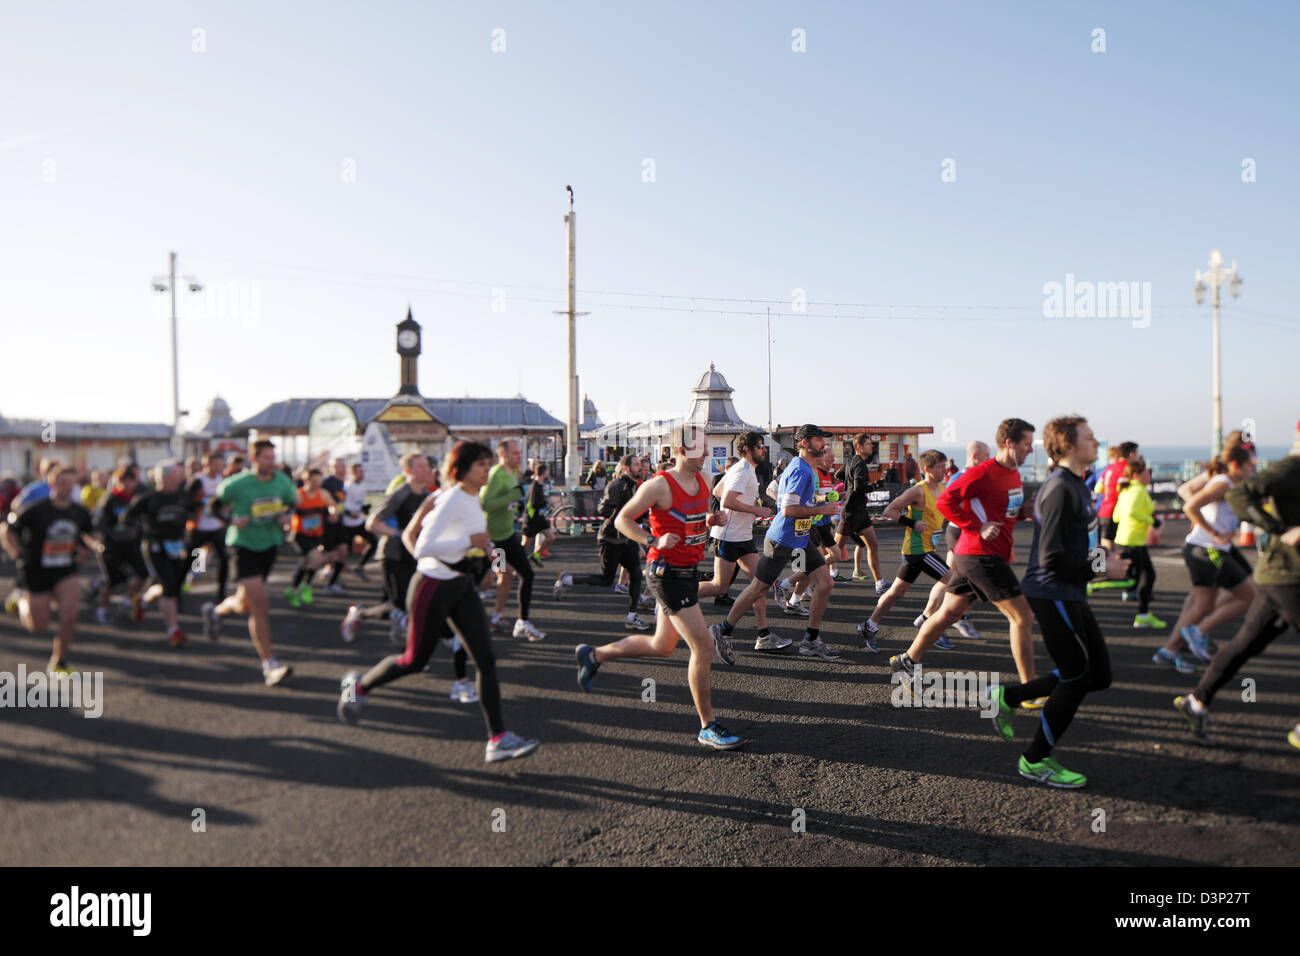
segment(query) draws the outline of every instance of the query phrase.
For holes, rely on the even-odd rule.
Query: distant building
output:
[[[5,419],[0,416],[0,473],[10,472],[22,477],[35,476],[41,457],[51,457],[82,471],[94,468],[113,468],[121,458],[129,459],[146,468],[169,456],[172,430],[169,424],[137,423],[102,423],[60,420],[25,419]]]
[[[901,464],[910,455],[920,455],[919,436],[933,434],[933,426],[905,425],[823,425],[814,421],[821,428],[832,433],[834,437],[826,440],[834,449],[836,462],[842,464],[853,451],[853,441],[859,433],[868,433],[875,446],[871,457],[873,481],[878,480],[887,473],[892,464]],[[797,452],[794,436],[800,425],[777,426],[772,431],[785,457],[793,457]]]

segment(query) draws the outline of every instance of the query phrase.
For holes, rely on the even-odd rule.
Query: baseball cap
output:
[[[831,432],[823,430],[812,424],[805,424],[798,429],[795,435],[795,439],[796,443],[815,437],[819,437],[826,438],[833,437]]]

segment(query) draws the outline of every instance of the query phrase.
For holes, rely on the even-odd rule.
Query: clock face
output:
[[[417,333],[413,330],[407,329],[398,334],[398,344],[401,348],[412,349],[417,345],[418,339]]]

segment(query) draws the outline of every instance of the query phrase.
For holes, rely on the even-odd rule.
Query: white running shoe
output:
[[[983,636],[967,618],[963,617],[957,621],[954,625],[963,638],[980,640]]]
[[[638,600],[638,608],[642,610],[650,610],[655,608],[655,599],[647,593],[643,593]]]
[[[527,637],[530,642],[538,642],[545,638],[545,633],[536,628],[531,622],[521,619],[517,619],[513,629],[513,638]]]
[[[474,680],[466,679],[454,681],[451,688],[450,699],[457,702],[465,704],[474,703],[479,700]]]
[[[357,686],[362,675],[356,671],[349,671],[342,679],[340,683],[340,696],[336,711],[340,721],[349,724],[355,724],[363,707],[363,696],[358,691]]]
[[[292,668],[288,665],[283,664],[273,657],[263,662],[262,666],[266,687],[275,686],[279,684],[292,674]]]
[[[754,647],[755,651],[765,652],[778,651],[788,647],[794,642],[791,638],[781,636],[769,631],[768,635],[758,637],[755,642]]]
[[[568,587],[572,586],[572,576],[565,572],[561,572],[557,577],[553,587],[553,598],[557,600],[561,599]]]
[[[506,731],[496,742],[490,741],[486,744],[485,762],[495,762],[528,756],[538,748],[540,742],[536,740],[526,740],[511,731]]]
[[[625,619],[625,629],[645,632],[650,629],[652,625],[634,612],[630,612]]]
[[[351,643],[354,639],[361,620],[360,610],[357,606],[353,605],[349,609],[343,621],[340,626],[340,631],[342,639],[345,643]]]
[[[613,585],[613,591],[618,594],[627,595],[629,591],[628,585],[622,583]]]
[[[809,617],[810,611],[798,602],[783,602],[782,606],[783,612],[787,615],[792,616]]]
[[[888,581],[879,580],[875,582],[875,592],[877,596],[881,596],[889,590],[890,585]]]

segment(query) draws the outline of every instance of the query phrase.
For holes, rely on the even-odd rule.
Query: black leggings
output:
[[[1041,713],[1040,726],[1034,739],[1024,756],[1028,762],[1037,763],[1049,754],[1067,729],[1087,692],[1103,690],[1111,684],[1111,667],[1105,642],[1090,607],[1083,601],[1057,601],[1027,598],[1040,627],[1047,649],[1058,669],[1024,684],[1008,686],[1005,691],[1005,702],[1013,708],[1028,700],[1043,696],[1050,696]]]
[[[1149,550],[1146,546],[1127,546],[1121,551],[1121,556],[1131,559],[1130,576],[1136,583],[1139,602],[1138,614],[1148,613],[1156,576],[1155,569],[1150,557]]]
[[[1257,585],[1257,594],[1247,611],[1241,628],[1231,641],[1221,647],[1208,666],[1194,692],[1200,702],[1208,706],[1215,695],[1238,671],[1247,660],[1263,652],[1267,646],[1289,627],[1300,633],[1300,585]]]
[[[193,549],[200,548],[207,546],[216,557],[218,562],[218,574],[217,603],[223,601],[226,595],[228,579],[229,562],[224,541],[226,533],[224,529],[206,531],[198,530],[193,531],[189,546],[192,555]]]
[[[614,583],[620,566],[627,570],[629,578],[629,613],[634,613],[637,609],[642,586],[639,546],[635,541],[620,542],[612,541],[602,541],[598,543],[602,570],[600,574],[574,575],[574,584],[609,587]]]
[[[476,665],[478,695],[491,738],[505,732],[501,709],[500,690],[495,671],[495,658],[490,639],[488,620],[470,576],[463,575],[444,581],[417,572],[411,580],[407,604],[410,615],[407,644],[402,654],[387,657],[365,674],[360,681],[361,693],[367,693],[379,686],[422,670],[440,641],[458,633],[462,645]]]
[[[525,621],[529,620],[529,615],[534,577],[534,571],[527,554],[522,545],[519,535],[511,534],[508,538],[493,542],[494,547],[501,549],[508,564],[519,577],[518,599],[519,603],[519,618]]]

